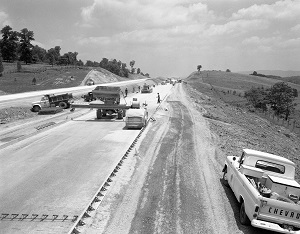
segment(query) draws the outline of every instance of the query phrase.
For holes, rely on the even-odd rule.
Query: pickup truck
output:
[[[283,157],[272,154],[250,149],[244,149],[240,157],[234,156],[227,156],[223,170],[223,183],[231,188],[240,205],[240,213],[239,218],[242,225],[251,225],[255,227],[281,233],[300,233],[300,185],[294,180],[295,172],[295,164],[291,161]]]

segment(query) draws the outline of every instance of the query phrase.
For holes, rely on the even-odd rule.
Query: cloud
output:
[[[246,18],[251,19],[255,18],[256,20],[257,18],[264,19],[269,19],[290,20],[294,21],[299,22],[300,18],[300,1],[285,0],[283,1],[278,1],[273,4],[267,5],[269,4],[264,4],[258,5],[256,4],[251,6],[247,8],[243,8],[239,10],[236,13],[232,14],[232,19],[244,19]]]
[[[227,34],[240,34],[251,31],[255,30],[259,30],[266,29],[269,25],[267,21],[258,19],[249,20],[245,20],[241,19],[242,20],[236,20],[228,22],[222,25],[223,24],[219,25],[212,24],[206,31],[207,34],[211,36]]]
[[[123,1],[117,0],[94,0],[93,4],[87,7],[83,8],[81,12],[82,20],[81,25],[88,25],[99,26],[102,30],[109,31],[107,28],[112,28],[121,29],[124,31],[131,31],[139,29],[170,27],[177,25],[187,25],[192,22],[194,23],[203,21],[207,21],[214,18],[213,12],[208,10],[207,5],[201,3],[197,1],[177,0],[160,1],[156,0],[154,1],[144,0],[140,1],[134,0]],[[112,21],[114,25],[111,25]]]
[[[259,49],[262,48],[268,48],[273,51],[279,50],[281,49],[285,50],[286,49],[296,49],[296,48],[300,49],[300,38],[285,39],[280,36],[274,37],[263,37],[261,38],[257,36],[252,36],[254,37],[247,38],[242,41],[242,45],[245,46],[251,46],[247,48],[251,48],[255,47]]]
[[[33,44],[35,46],[36,45],[42,48],[46,48],[46,46],[42,43],[35,40],[30,43]]]
[[[9,17],[7,13],[3,11],[0,11],[0,25],[4,26],[9,25],[11,26],[12,25],[9,19]]]
[[[295,25],[295,26],[291,28],[291,31],[296,32],[300,32],[300,24],[299,24]]]

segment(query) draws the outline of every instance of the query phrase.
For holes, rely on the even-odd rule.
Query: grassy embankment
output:
[[[284,78],[281,80],[263,77],[254,76],[250,75],[245,75],[236,73],[217,71],[201,71],[192,73],[189,77],[189,82],[193,82],[193,87],[197,88],[198,85],[206,85],[215,91],[215,95],[226,103],[242,107],[247,107],[247,100],[243,97],[245,92],[253,87],[263,87],[268,88],[278,82],[285,81]],[[291,119],[297,120],[295,121],[300,125],[300,97],[298,96],[295,100],[296,105],[295,108],[295,112],[291,115]],[[297,89],[300,95],[300,85],[293,83],[288,83],[288,85],[292,87]],[[201,82],[198,82],[200,78]]]

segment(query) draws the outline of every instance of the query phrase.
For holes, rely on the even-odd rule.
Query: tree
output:
[[[32,62],[32,50],[33,46],[31,43],[32,40],[36,40],[33,38],[34,34],[33,31],[29,31],[27,28],[23,28],[25,29],[22,29],[19,35],[20,37],[20,60],[25,62],[26,64]]]
[[[140,74],[141,71],[140,68],[137,68],[137,74]]]
[[[267,111],[268,97],[268,90],[266,90],[262,87],[252,87],[251,89],[245,92],[245,97],[249,103],[250,103],[256,108],[260,108],[265,111],[266,109]]]
[[[0,52],[0,77],[1,77],[4,70],[3,62],[2,55]]]
[[[45,62],[47,57],[47,52],[46,50],[42,48],[37,45],[36,45],[32,48],[32,52],[33,62]]]
[[[52,66],[57,63],[58,63],[60,56],[60,50],[61,50],[60,46],[55,46],[54,48],[50,48],[47,52],[46,56],[49,61],[49,64],[53,65]]]
[[[77,62],[77,66],[84,66],[84,64],[82,60],[80,60]]]
[[[12,62],[16,60],[17,58],[17,51],[19,38],[18,37],[18,32],[14,31],[13,32],[11,27],[7,25],[1,30],[2,35],[2,39],[0,41],[0,49],[2,53],[3,60]]]
[[[268,95],[268,98],[271,105],[274,110],[276,115],[283,115],[286,120],[289,118],[290,114],[292,114],[295,108],[294,107],[296,104],[293,103],[295,99],[296,95],[298,95],[299,94],[294,91],[294,89],[290,87],[287,83],[283,82],[280,82],[276,83],[272,86]]]
[[[91,60],[87,60],[85,66],[89,67],[93,67],[94,64]]]
[[[147,72],[145,75],[146,77],[150,77],[150,76]]]
[[[135,61],[133,60],[131,61],[130,62],[131,71],[132,73],[136,70],[132,67],[135,65]]]
[[[231,72],[230,69],[227,69],[226,72]]]
[[[200,72],[200,71],[202,67],[203,66],[199,65],[197,67],[198,72]]]

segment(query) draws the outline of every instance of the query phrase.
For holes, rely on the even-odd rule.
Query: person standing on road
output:
[[[158,97],[157,95],[157,103],[160,103],[161,102],[160,98],[160,94],[158,93],[157,92]]]
[[[127,87],[125,90],[125,95],[127,98],[128,91]]]

